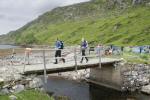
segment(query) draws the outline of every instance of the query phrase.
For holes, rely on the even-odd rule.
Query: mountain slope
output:
[[[132,7],[131,8],[130,2],[131,4],[131,0],[126,0],[128,1],[124,2],[113,3],[108,0],[95,0],[93,1],[79,4],[63,7],[57,8],[40,16],[39,17],[39,18],[31,22],[20,29],[10,33],[6,36],[8,38],[4,41],[11,39],[13,43],[14,42],[18,44],[53,44],[57,37],[61,39],[67,44],[76,44],[80,43],[81,38],[84,37],[88,40],[90,44],[104,43],[105,44],[126,45],[149,45],[150,43],[150,22],[149,18],[150,14],[150,6],[140,5]]]

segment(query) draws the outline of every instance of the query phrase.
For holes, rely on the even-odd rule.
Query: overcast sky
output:
[[[9,32],[10,31],[15,30],[19,28],[32,20],[36,18],[43,13],[52,9],[59,6],[63,6],[72,4],[81,2],[90,1],[88,0],[0,0],[0,34],[5,34]]]

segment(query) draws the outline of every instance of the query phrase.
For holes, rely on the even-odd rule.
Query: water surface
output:
[[[62,95],[63,96],[67,96],[72,100],[150,100],[150,96],[139,93],[138,92],[132,93],[127,92],[125,93],[111,89],[100,86],[95,85],[93,84],[89,84],[85,82],[78,82],[69,80],[59,77],[54,77],[50,76],[46,85],[45,86],[46,90],[50,92],[54,92],[54,95],[58,96]]]
[[[19,46],[7,45],[0,45],[0,49],[9,49],[14,48],[18,48]]]

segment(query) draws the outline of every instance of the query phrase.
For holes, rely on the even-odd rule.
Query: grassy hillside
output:
[[[39,16],[39,18],[31,22],[20,29],[16,31],[10,33],[6,36],[8,40],[10,40],[8,39],[14,40],[15,43],[20,44],[51,44],[55,41],[57,37],[61,39],[67,44],[79,44],[82,37],[86,38],[89,42],[91,44],[103,43],[104,44],[126,45],[149,45],[150,43],[150,22],[149,18],[150,14],[150,6],[140,5],[132,7],[128,5],[122,6],[124,7],[123,9],[121,5],[117,4],[112,4],[105,1],[107,0],[97,0],[93,1],[69,6],[58,8],[46,13],[43,15]],[[127,0],[129,4],[132,0]]]

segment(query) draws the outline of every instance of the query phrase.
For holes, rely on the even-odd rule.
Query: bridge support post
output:
[[[43,50],[43,58],[44,70],[44,82],[47,83],[47,78],[46,67],[46,63],[45,54],[45,50]]]
[[[75,70],[77,73],[77,57],[76,50],[76,46],[74,49],[74,54],[75,66]]]
[[[24,54],[24,63],[23,74],[25,72],[26,60],[26,51]]]
[[[99,68],[101,68],[101,49],[100,51],[101,48],[99,46],[99,53],[98,51],[99,61]]]

